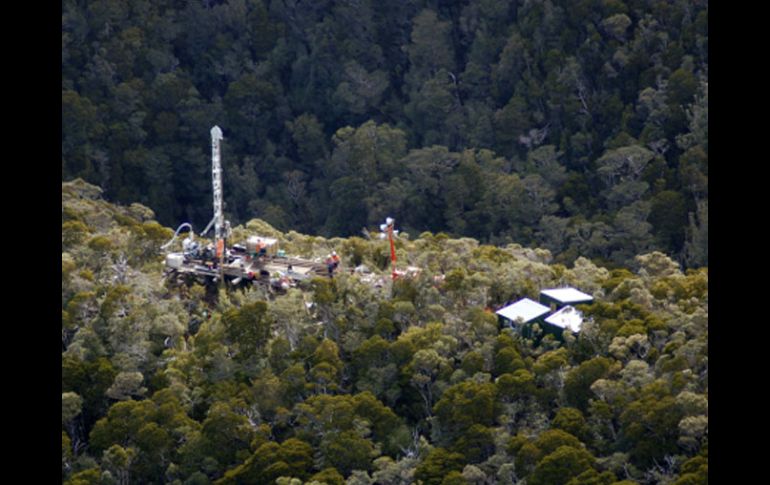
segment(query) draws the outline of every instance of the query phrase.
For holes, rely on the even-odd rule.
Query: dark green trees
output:
[[[630,254],[619,247],[631,244],[631,253],[656,248],[680,256],[690,265],[707,262],[708,60],[707,5],[588,3],[579,6],[560,0],[545,4],[519,5],[508,2],[463,2],[458,5],[413,1],[392,8],[367,0],[352,5],[321,2],[312,7],[253,0],[213,4],[117,6],[107,1],[86,6],[66,1],[62,9],[62,179],[81,177],[102,187],[111,200],[149,204],[166,226],[189,220],[197,227],[208,222],[210,210],[208,131],[215,122],[223,126],[227,213],[236,224],[259,216],[280,228],[329,235],[354,235],[390,214],[413,232],[446,230],[487,241],[544,245],[568,261],[577,254],[626,264]],[[441,191],[421,190],[426,174],[409,166],[437,159],[450,165],[448,173],[427,172]],[[465,151],[487,150],[503,163],[451,164]]]

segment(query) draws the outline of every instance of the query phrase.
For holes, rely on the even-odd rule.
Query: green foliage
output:
[[[71,462],[73,456],[71,440],[66,432],[62,431],[62,439],[61,443],[62,449],[62,479],[66,476],[67,471],[71,466],[70,462]]]
[[[326,468],[312,476],[309,481],[313,482],[314,481],[327,484],[328,485],[344,485],[345,481],[344,476],[339,473],[336,468]]]
[[[99,468],[92,468],[85,470],[83,470],[74,474],[67,480],[62,483],[69,485],[96,485],[101,483],[101,474]]]
[[[273,483],[278,477],[287,476],[305,479],[309,476],[313,466],[312,447],[299,439],[291,438],[280,444],[269,442],[262,445],[242,464],[235,468],[226,472],[223,478],[217,482],[223,485],[241,483]]]
[[[234,230],[242,236],[259,227],[309,258],[336,248],[347,264],[358,255],[374,274],[358,273],[315,279],[282,295],[265,294],[259,286],[235,292],[208,292],[201,286],[174,288],[159,285],[162,260],[156,247],[169,236],[146,207],[120,208],[103,201],[95,186],[63,183],[63,222],[83,222],[82,239],[62,254],[62,483],[343,483],[453,483],[512,482],[610,485],[620,477],[676,483],[701,483],[707,474],[708,424],[708,268],[684,270],[663,252],[647,251],[633,258],[633,270],[603,267],[582,257],[572,265],[553,262],[552,252],[515,245],[493,246],[441,234],[398,239],[399,264],[415,264],[421,271],[390,286],[388,264],[381,270],[371,263],[375,249],[385,241],[348,240],[286,234],[258,220]],[[578,307],[586,317],[577,339],[532,341],[499,326],[493,310],[509,299],[538,296],[538,289],[571,284],[594,295],[596,302]],[[458,155],[437,150],[412,154],[419,174],[438,195],[448,190],[471,205],[481,203],[443,163],[459,163],[471,180],[481,168],[507,163],[488,153],[469,150]],[[392,163],[398,170],[399,156],[378,153],[366,137],[402,136],[372,123],[365,130],[341,132],[336,161],[376,173],[379,163]],[[511,162],[546,167],[570,148],[548,148]],[[298,139],[311,171],[327,149],[309,133]],[[618,135],[607,151],[631,146],[628,137]],[[609,3],[597,21],[625,12]],[[170,136],[154,120],[153,136]],[[485,12],[493,2],[473,6]],[[548,62],[561,62],[555,51]]]
[[[371,430],[371,436],[376,441],[391,445],[390,438],[395,436],[399,431],[399,427],[401,423],[401,419],[390,409],[368,392],[363,392],[353,396],[353,400],[356,414],[368,422]],[[390,452],[396,451],[391,449],[385,449]]]
[[[523,369],[525,365],[518,351],[512,347],[503,347],[496,352],[494,358],[494,374],[499,375],[510,373],[514,373],[518,370]]]
[[[108,407],[108,401],[105,394],[118,372],[106,358],[101,357],[92,362],[84,362],[76,357],[62,356],[62,391],[75,393],[83,399],[83,419],[88,430],[98,418],[104,415]]]
[[[384,449],[392,454],[402,443],[399,434],[401,427],[401,420],[369,392],[365,392],[351,396],[333,396],[322,394],[316,395],[295,406],[296,420],[295,428],[297,436],[304,437],[318,447],[323,456],[324,462],[347,475],[354,469],[369,470],[373,459]]]
[[[161,226],[157,221],[148,221],[141,224],[144,235],[150,243],[159,245],[166,242],[173,236],[173,232],[168,228]]]
[[[679,485],[707,483],[708,479],[708,461],[706,457],[702,456],[695,456],[682,464],[680,468],[680,477],[673,483]]]
[[[578,476],[593,466],[594,459],[590,453],[582,449],[569,446],[560,446],[551,453],[546,456],[538,463],[528,481],[528,483],[535,485],[545,484],[552,485],[566,484],[571,479]]]
[[[486,461],[495,451],[495,444],[494,437],[490,428],[478,424],[474,424],[467,429],[455,442],[450,450],[462,454],[469,463],[480,463]]]
[[[352,431],[344,431],[339,433],[333,433],[326,436],[321,443],[320,448],[325,464],[340,471],[343,475],[347,476],[354,470],[363,470],[368,471],[371,467],[371,461],[376,455],[374,445],[370,440],[361,437]]]
[[[427,485],[440,485],[445,477],[454,471],[458,472],[462,470],[464,458],[462,454],[450,452],[443,448],[438,447],[431,450],[422,461],[415,471],[415,479],[420,480]]]
[[[520,399],[524,399],[533,395],[536,387],[535,379],[532,373],[525,369],[519,369],[511,373],[502,374],[497,378],[496,383],[498,390],[498,394],[501,399],[511,402]]]
[[[440,483],[443,485],[465,485],[468,483],[461,473],[457,471],[451,471],[446,475]]]
[[[657,396],[653,394],[652,388],[648,388],[642,398],[629,404],[620,416],[621,430],[623,437],[631,443],[630,454],[632,461],[638,466],[645,468],[651,466],[656,460],[660,461],[667,454],[672,454],[677,451],[678,425],[683,416],[674,399],[669,396]]]
[[[544,457],[554,452],[559,448],[563,446],[566,446],[578,449],[582,446],[580,441],[574,436],[561,430],[554,429],[543,432],[533,444],[539,449],[541,456]]]
[[[466,353],[462,360],[461,367],[467,375],[473,375],[478,372],[482,372],[484,369],[484,358],[482,354],[476,351],[473,351]]]
[[[220,401],[213,404],[209,410],[201,428],[201,433],[203,441],[203,448],[207,456],[214,458],[221,465],[230,466],[238,462],[238,452],[242,450],[248,450],[251,442],[254,437],[254,432],[249,424],[247,417],[236,412],[232,405]]]
[[[564,407],[558,410],[552,422],[552,426],[562,430],[578,438],[585,443],[590,442],[590,430],[584,417],[580,410],[574,408]]]
[[[244,306],[238,309],[227,310],[222,316],[227,342],[234,346],[238,349],[238,357],[244,359],[254,356],[267,342],[270,335],[272,321],[267,311],[268,307],[266,302],[258,301]]]
[[[418,294],[418,290],[416,287],[414,282],[408,279],[396,279],[393,284],[393,300],[398,301],[415,303]]]
[[[237,224],[259,217],[275,227],[317,234],[352,236],[392,215],[409,232],[442,231],[474,237],[491,244],[517,242],[547,247],[566,260],[582,255],[623,264],[648,245],[675,255],[694,266],[707,264],[708,94],[708,4],[584,2],[577,6],[565,0],[519,6],[486,3],[455,6],[419,1],[398,8],[367,0],[355,6],[324,1],[312,8],[252,0],[208,5],[173,3],[147,8],[69,3],[62,9],[62,180],[82,180],[65,194],[87,203],[101,196],[131,206],[111,218],[146,241],[163,239],[152,219],[170,227],[189,220],[197,227],[210,219],[208,160],[204,139],[214,119],[225,131],[224,177],[228,195],[227,215]],[[352,263],[387,264],[387,251],[355,242],[341,250]],[[83,235],[71,224],[67,229],[65,249],[82,242]],[[62,224],[82,221],[65,209]],[[101,186],[101,190],[87,189],[82,181]],[[500,254],[486,254],[500,264]]]
[[[196,430],[200,429],[200,425],[188,417],[175,396],[161,391],[150,400],[136,401],[131,400],[119,402],[111,406],[105,417],[96,422],[89,436],[92,451],[110,463],[111,472],[118,475],[129,474],[139,481],[154,480],[165,472],[163,457],[174,460],[182,450],[177,451],[176,439],[182,438],[186,440],[192,438]]]
[[[75,245],[81,242],[85,237],[89,230],[85,223],[77,220],[71,220],[63,223],[62,226],[62,244],[64,248],[67,248]]]
[[[87,244],[89,248],[96,252],[105,252],[109,251],[112,247],[112,243],[107,237],[101,236],[95,236],[89,240]]]
[[[578,409],[584,412],[587,408],[589,400],[592,396],[590,389],[591,385],[597,380],[606,376],[609,370],[611,361],[604,357],[598,356],[582,363],[577,367],[568,372],[564,383],[567,402]]]
[[[486,426],[493,425],[496,412],[496,388],[494,384],[488,383],[478,383],[468,381],[457,384],[448,388],[434,407],[434,411],[443,429],[452,437],[464,433],[475,424]]]
[[[615,476],[612,472],[606,471],[600,473],[591,468],[578,475],[567,482],[567,485],[609,485],[623,482],[617,482]]]
[[[369,253],[369,248],[367,244],[363,239],[356,237],[350,237],[343,243],[341,253],[350,260],[352,265],[357,267],[362,264]]]

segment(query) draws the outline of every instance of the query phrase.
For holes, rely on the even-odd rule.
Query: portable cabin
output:
[[[513,328],[529,325],[535,322],[542,322],[542,317],[550,311],[549,308],[534,301],[528,298],[524,298],[495,312],[500,320],[502,326],[507,326]]]
[[[563,331],[567,329],[575,333],[580,332],[583,320],[583,314],[571,305],[567,305],[557,312],[545,318],[543,328],[545,333],[550,333],[561,339]]]
[[[574,288],[570,287],[546,289],[540,292],[540,304],[548,306],[551,311],[555,311],[563,308],[569,305],[572,306],[579,304],[587,304],[593,302],[593,297]]]

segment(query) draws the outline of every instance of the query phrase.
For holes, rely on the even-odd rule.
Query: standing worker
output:
[[[258,246],[258,252],[257,256],[260,260],[264,258],[266,255],[266,250],[267,246],[265,242],[266,241],[260,240]]]
[[[332,259],[332,262],[334,270],[336,271],[337,267],[339,266],[340,260],[339,256],[337,255],[336,251],[332,251],[331,255]]]

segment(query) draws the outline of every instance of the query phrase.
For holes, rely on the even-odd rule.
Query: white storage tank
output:
[[[172,253],[167,255],[166,260],[166,266],[175,269],[181,268],[184,262],[184,258],[183,254],[177,253]]]

